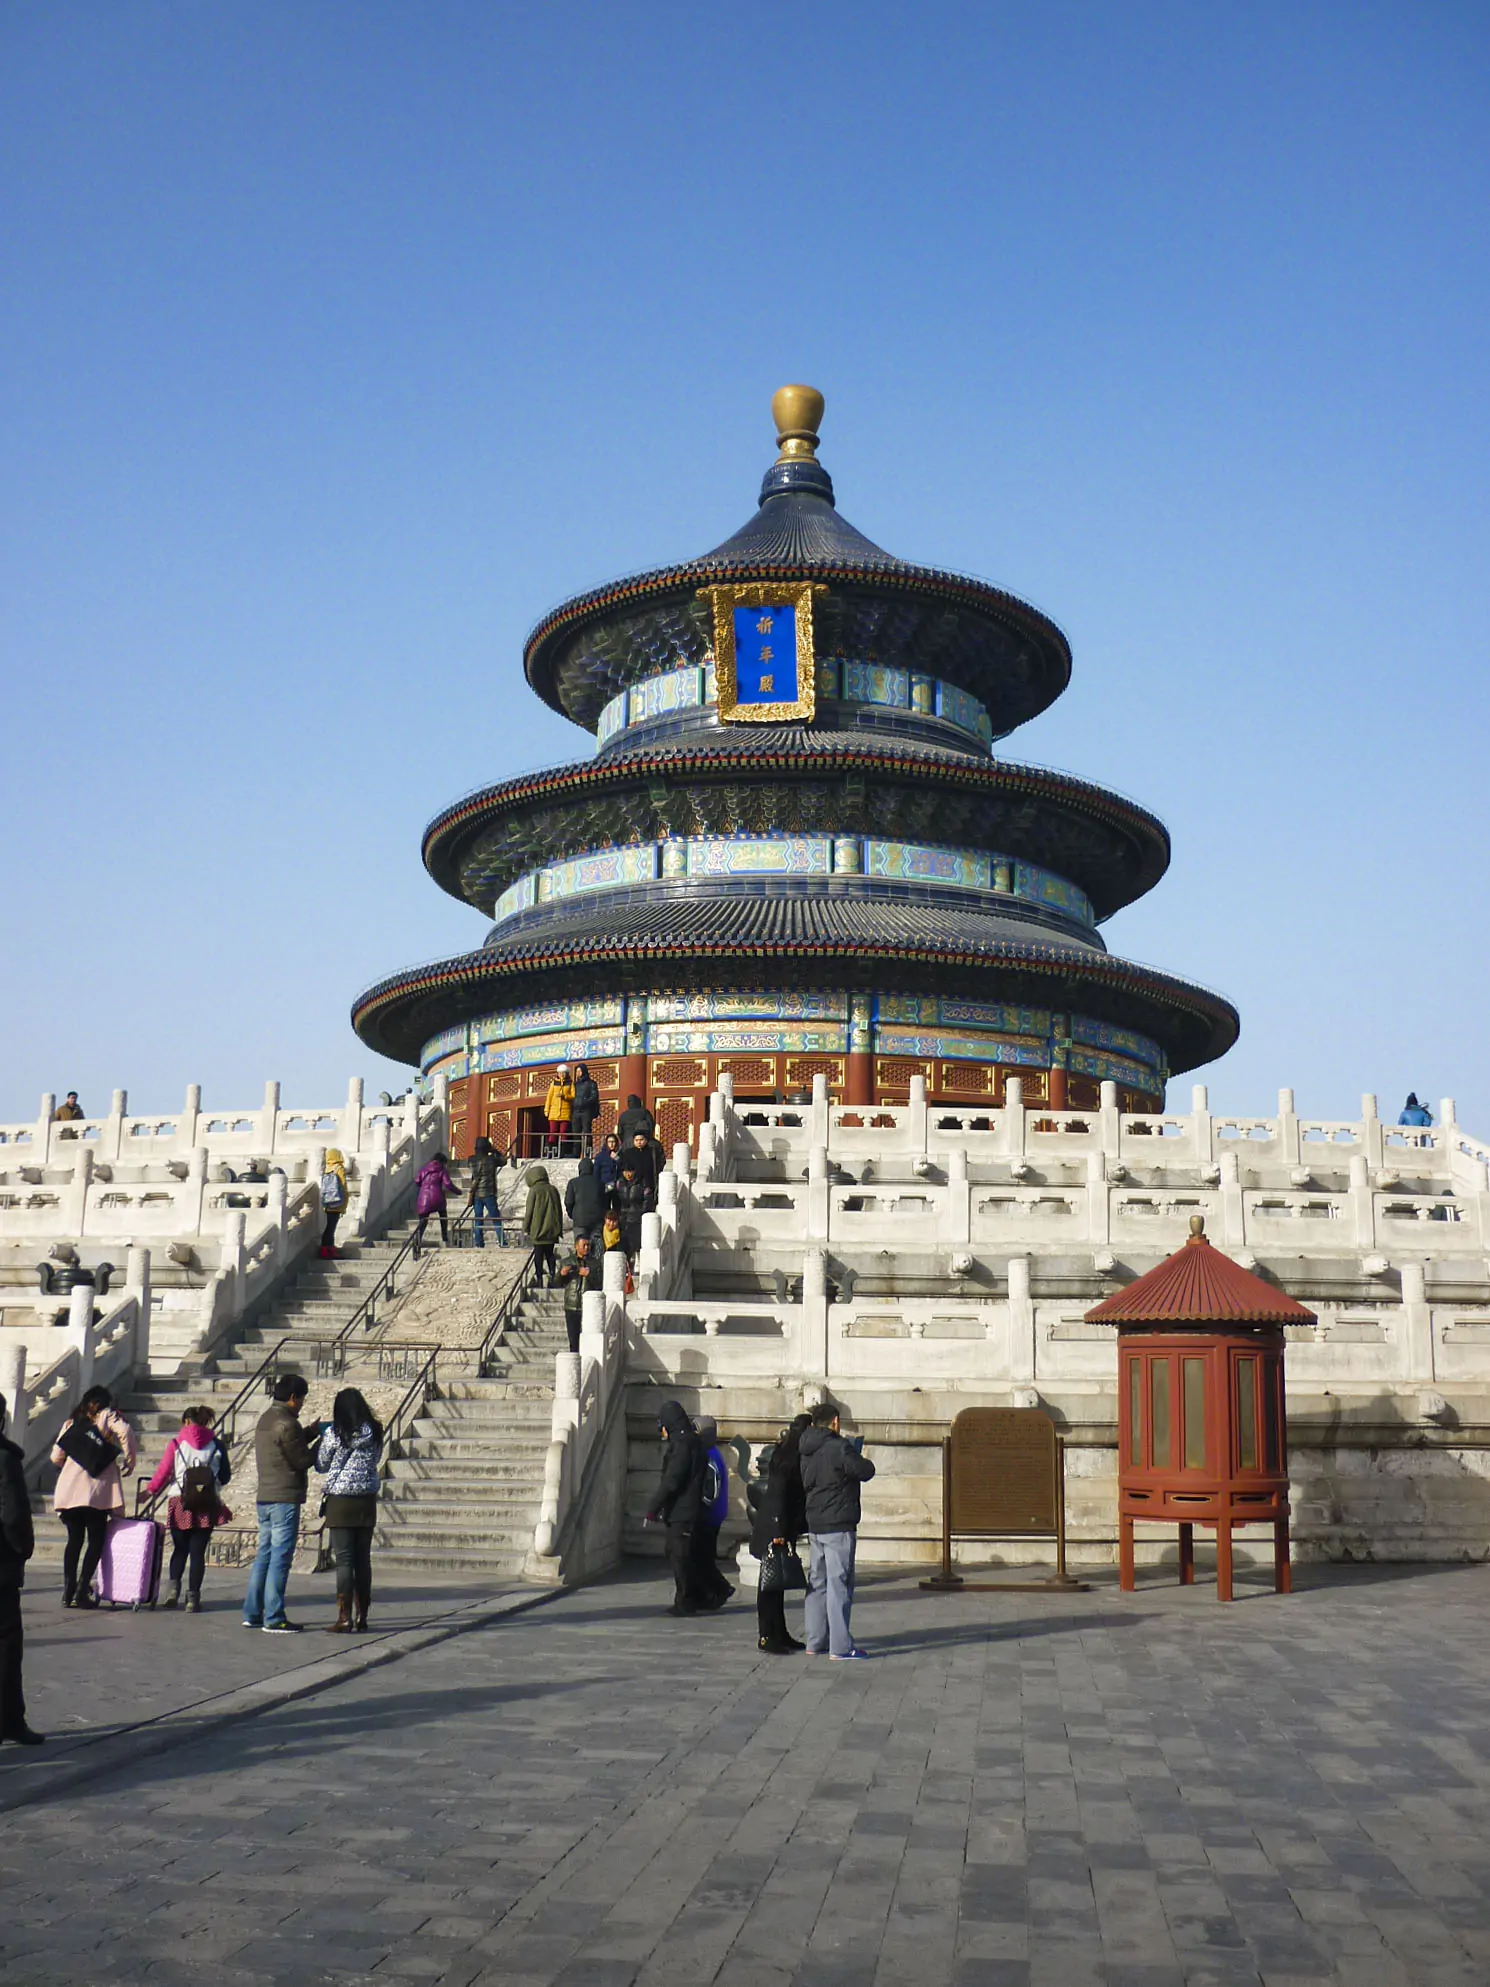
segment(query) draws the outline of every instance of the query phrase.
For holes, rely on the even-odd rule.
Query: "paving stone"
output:
[[[199,1985],[204,1965],[217,1987],[356,1987],[362,1979],[468,1987],[1012,1987],[1483,1987],[1490,1974],[1490,1680],[1482,1648],[1490,1569],[1300,1574],[1297,1594],[1220,1610],[1209,1592],[1148,1583],[1135,1595],[921,1598],[909,1582],[864,1582],[855,1623],[880,1656],[860,1671],[759,1658],[747,1609],[688,1624],[666,1619],[655,1574],[629,1574],[235,1726],[213,1726],[105,1781],[17,1812],[0,1836],[0,1982]],[[46,1635],[46,1703],[75,1706],[83,1735],[133,1715],[133,1671],[179,1652],[184,1621],[111,1621],[105,1662],[67,1620]],[[221,1651],[226,1685],[291,1659],[280,1644],[209,1623],[195,1656]],[[203,1685],[196,1670],[149,1680],[145,1708]]]

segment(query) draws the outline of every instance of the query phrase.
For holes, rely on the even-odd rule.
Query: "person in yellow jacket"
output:
[[[568,1139],[575,1089],[567,1064],[560,1063],[548,1088],[545,1101],[545,1116],[547,1120],[549,1145],[553,1156],[560,1156]]]

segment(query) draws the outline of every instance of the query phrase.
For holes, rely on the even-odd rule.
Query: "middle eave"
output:
[[[807,730],[782,727],[762,737],[657,745],[529,774],[478,790],[441,812],[425,831],[422,854],[428,872],[447,893],[487,913],[506,885],[532,867],[592,848],[682,835],[739,832],[889,832],[910,839],[991,849],[1043,865],[1082,887],[1102,919],[1148,892],[1168,868],[1168,833],[1156,818],[1119,795],[1060,773],[941,750],[837,734],[828,744]],[[719,802],[732,790],[752,808],[752,818],[732,829]]]

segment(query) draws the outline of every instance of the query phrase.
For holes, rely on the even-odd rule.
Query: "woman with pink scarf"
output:
[[[172,1610],[180,1601],[183,1572],[190,1566],[185,1611],[199,1613],[207,1547],[213,1530],[232,1517],[219,1492],[231,1479],[231,1467],[225,1446],[214,1433],[214,1412],[206,1405],[185,1409],[181,1429],[168,1445],[146,1490],[152,1496],[171,1484],[174,1492],[167,1508],[172,1551],[168,1572],[169,1590],[161,1606]]]

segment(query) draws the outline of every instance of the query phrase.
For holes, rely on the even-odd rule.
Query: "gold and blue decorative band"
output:
[[[1089,927],[1095,924],[1094,908],[1080,887],[1042,867],[996,853],[846,835],[828,836],[745,836],[676,838],[585,852],[518,877],[493,903],[493,920],[497,924],[534,907],[651,882],[750,877],[808,877],[853,876],[979,892],[1045,908]]]

